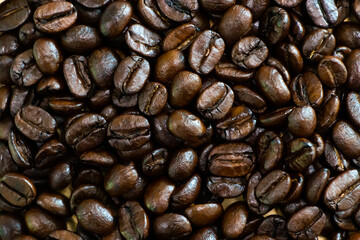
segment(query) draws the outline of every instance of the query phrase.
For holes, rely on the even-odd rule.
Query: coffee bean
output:
[[[225,45],[224,41],[218,33],[211,30],[206,30],[199,34],[191,45],[189,54],[189,58],[188,60],[191,67],[195,72],[202,75],[206,75],[210,73],[214,69],[216,65],[219,61],[225,49]]]
[[[308,137],[312,135],[315,129],[317,123],[316,114],[313,108],[312,107],[307,105],[308,106],[294,108],[292,112],[289,114],[288,119],[288,128],[291,133],[295,136],[300,137]]]
[[[239,202],[234,202],[236,203],[231,204],[226,210],[223,218],[221,227],[224,234],[226,238],[230,238],[231,239],[239,237],[241,235],[245,228],[248,216],[248,211],[245,205]]]
[[[216,196],[224,198],[231,198],[240,196],[244,191],[245,189],[245,179],[241,178],[236,178],[220,177],[210,176],[207,180],[207,184],[206,182],[207,187],[210,191],[210,192]]]
[[[303,42],[302,48],[302,52],[305,58],[313,62],[319,62],[324,56],[332,54],[331,53],[335,47],[335,42],[336,42],[335,38],[328,30],[322,29],[318,29],[306,35]],[[309,2],[311,1],[306,1]]]
[[[175,209],[182,209],[186,207],[195,201],[198,196],[200,192],[201,184],[201,179],[200,175],[196,174],[195,174],[186,182],[176,187],[171,196],[171,206]]]
[[[70,208],[68,198],[62,195],[54,193],[43,193],[38,196],[37,197],[36,201],[37,205],[46,210],[56,215],[65,216],[69,216],[70,214]]]
[[[47,33],[55,33],[63,31],[71,27],[75,22],[77,18],[77,10],[70,2],[62,1],[60,2],[52,2],[41,6],[37,8],[35,12],[33,17],[35,25],[40,31]]]
[[[83,239],[80,236],[73,232],[66,230],[56,230],[52,232],[48,235],[49,240],[50,239],[59,240],[64,239],[79,240]]]
[[[193,24],[189,23],[185,23],[170,31],[163,40],[162,44],[162,48],[164,52],[170,51],[175,49],[181,51],[186,50],[192,43],[199,34],[199,29]],[[141,2],[140,0],[139,3]]]
[[[25,22],[29,16],[31,11],[27,1],[25,0],[19,0],[15,1],[6,1],[1,4],[0,9],[0,30],[1,32],[6,31],[8,31],[16,28]]]
[[[336,23],[338,19],[339,15],[337,7],[335,3],[335,1],[329,1],[325,2],[321,1],[313,1],[307,0],[306,3],[306,8],[308,13],[315,25],[319,26],[320,27],[327,28]]]
[[[181,22],[188,21],[195,16],[198,10],[199,6],[198,1],[190,0],[184,0],[176,1],[172,0],[168,1],[162,0],[156,0],[158,6],[160,11],[168,18],[172,20],[177,22]]]
[[[175,184],[168,179],[163,177],[164,178],[157,179],[157,180],[150,183],[145,192],[144,197],[144,203],[146,208],[150,211],[156,214],[163,214],[168,208],[170,203],[170,199],[173,192],[175,188]]]
[[[332,133],[332,137],[336,145],[340,150],[341,152],[347,156],[355,158],[359,156],[360,156],[360,147],[359,149],[360,136],[358,132],[348,123],[344,121],[339,121],[334,125]]]
[[[34,58],[38,67],[39,67],[39,70],[45,74],[47,74],[51,75],[56,73],[60,67],[62,60],[63,62],[63,57],[59,47],[58,44],[54,40],[46,38],[40,38],[35,41],[35,42],[33,46],[33,52]]]
[[[259,165],[261,173],[266,173],[275,168],[279,163],[282,158],[284,146],[283,141],[277,134],[272,131],[265,131],[259,135],[256,142],[257,156],[257,161]]]
[[[259,30],[261,34],[271,46],[272,45],[277,43],[287,36],[290,26],[290,17],[288,13],[283,9],[278,7],[269,7],[271,8],[267,8],[264,14],[261,19],[260,24],[260,28]]]
[[[21,167],[26,168],[30,167],[32,164],[33,159],[33,155],[28,142],[25,139],[19,132],[15,131],[12,128],[9,133],[8,140],[8,144],[9,148],[12,158],[15,162],[15,163]]]
[[[198,204],[190,206],[189,207],[185,209],[185,214],[186,216],[193,225],[198,226],[205,226],[213,224],[218,218],[222,215],[223,211],[221,204],[215,203],[208,203],[204,204]]]
[[[62,45],[68,52],[80,54],[85,53],[98,47],[101,41],[99,34],[96,28],[90,27],[92,26],[82,25],[75,25],[70,28],[64,33],[62,34],[61,39],[61,43]]]
[[[327,86],[332,88],[341,86],[342,85],[346,82],[347,76],[347,71],[346,67],[343,62],[336,57],[328,56],[326,56],[320,61],[318,67],[318,71],[319,77],[323,84]]]
[[[166,103],[168,94],[167,91],[166,87],[162,84],[158,82],[150,82],[143,88],[139,95],[138,102],[139,110],[146,115],[150,116],[155,115],[156,115],[161,112],[161,111],[164,107]]]
[[[136,169],[135,170],[134,165],[135,164],[131,163],[126,165],[122,164],[117,164],[114,166],[112,168],[106,176],[104,180],[104,186],[106,191],[112,196],[118,196],[129,191],[134,187],[137,182],[139,176]]]
[[[171,156],[169,160],[168,171],[168,176],[174,181],[182,181],[188,179],[194,172],[198,162],[198,158],[196,153],[193,149],[189,148],[184,148],[186,149],[181,149],[177,151]]]

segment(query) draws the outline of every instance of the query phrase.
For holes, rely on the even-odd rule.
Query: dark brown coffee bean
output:
[[[75,233],[68,230],[55,230],[49,234],[47,239],[56,240],[66,239],[73,240],[82,240],[82,238],[78,235]],[[25,240],[27,239],[22,239]],[[28,240],[30,240],[29,238]]]
[[[174,181],[182,181],[188,179],[193,173],[194,172],[198,162],[198,158],[196,153],[193,149],[189,148],[185,148],[177,151],[171,156],[169,160],[168,171],[168,176]]]
[[[265,96],[272,104],[277,105],[284,105],[290,100],[291,96],[289,89],[284,81],[284,79],[279,71],[275,67],[269,66],[262,66],[257,72],[255,78],[257,84],[260,89]]]
[[[63,59],[62,53],[57,43],[57,42],[52,39],[46,38],[40,38],[35,41],[35,42],[33,46],[33,54],[37,65],[41,72],[45,74],[51,75],[56,73],[60,67],[61,63],[62,63]]]
[[[267,105],[266,102],[263,97],[256,92],[249,88],[245,86],[240,85],[236,85],[232,87],[235,94],[236,99],[243,103],[250,108],[253,112],[258,113],[263,113],[266,109]]]
[[[258,122],[267,127],[277,127],[283,125],[281,124],[286,124],[287,119],[288,115],[292,112],[293,108],[291,107],[283,107],[285,108],[280,108],[272,112],[266,113],[262,115],[258,118]]]
[[[71,123],[67,128],[65,133],[65,137],[67,144],[68,144],[79,152],[85,151],[95,147],[101,144],[105,140],[107,124],[104,118],[98,114],[88,113],[78,118]]]
[[[183,239],[187,237],[191,234],[192,230],[191,224],[188,219],[184,216],[179,214],[173,213],[168,213],[161,215],[154,220],[153,227],[156,238],[161,240],[172,239],[174,240]]]
[[[92,88],[92,84],[89,73],[88,66],[88,60],[83,56],[75,55],[66,59],[63,64],[63,71],[65,79],[71,93],[76,97],[81,98],[85,98],[90,92]]]
[[[37,28],[41,31],[47,33],[54,33],[63,31],[71,27],[75,22],[77,18],[77,10],[70,2],[62,1],[60,2],[54,2],[43,5],[37,8],[33,16],[34,22]]]
[[[59,194],[46,192],[37,196],[36,203],[37,205],[53,214],[61,216],[68,216],[70,215],[70,211],[69,200],[64,196]]]
[[[325,146],[325,160],[328,165],[332,168],[332,170],[341,172],[346,171],[349,163],[348,162],[343,155],[330,141],[326,141]]]
[[[208,163],[209,171],[213,174],[218,176],[227,177],[237,177],[244,176],[251,172],[254,166],[255,160],[255,156],[252,149],[250,145],[245,144],[241,143],[227,143],[218,146],[212,149],[208,156]]]
[[[43,36],[43,34],[39,31],[36,28],[33,22],[28,22],[26,23],[20,27],[18,37],[21,43],[26,46],[30,46],[39,38]]]
[[[45,76],[39,81],[36,88],[36,92],[42,95],[50,95],[55,93],[62,92],[66,89],[66,84],[63,78],[58,77],[54,76],[48,76],[50,77]]]
[[[358,169],[353,169],[342,173],[332,180],[327,186],[324,193],[324,202],[326,206],[333,210],[341,211],[346,210],[354,206],[353,205],[358,203],[360,196],[360,175]]]
[[[225,49],[225,45],[224,41],[219,34],[211,30],[207,30],[203,32],[195,39],[190,48],[189,58],[188,60],[191,67],[195,72],[202,75],[206,75],[210,73],[214,69],[216,65],[219,61]]]
[[[333,88],[338,87],[342,85],[346,82],[347,78],[347,70],[345,65],[341,60],[336,57],[330,56],[325,56],[319,63],[318,67],[318,71],[319,77],[323,84],[329,87]]]
[[[232,45],[250,31],[252,24],[252,15],[251,11],[247,8],[241,5],[234,5],[227,10],[222,17],[218,27],[220,35],[223,37],[227,45]]]
[[[61,39],[61,43],[62,45],[68,52],[80,54],[85,53],[94,49],[99,46],[101,41],[100,36],[97,29],[86,25],[75,25],[68,29],[66,32],[62,34]]]
[[[89,59],[89,69],[90,75],[96,84],[101,88],[107,88],[111,86],[113,81],[114,74],[119,62],[118,58],[114,52],[110,49],[105,47],[94,51],[91,55]]]
[[[25,139],[19,132],[15,131],[12,128],[9,133],[8,140],[8,144],[9,148],[12,158],[18,166],[25,168],[31,167],[33,159],[33,155],[28,143]]]
[[[2,73],[0,76],[0,83],[2,84],[6,84],[10,83],[11,79],[10,75],[10,71],[13,60],[13,58],[9,56],[5,55],[1,56],[0,57],[0,70]]]
[[[205,227],[200,229],[195,233],[193,234],[190,240],[217,240],[218,238],[216,234],[212,228],[209,227]]]
[[[226,209],[226,210],[223,217],[221,227],[225,237],[231,239],[237,238],[241,235],[244,230],[246,226],[248,215],[248,210],[246,206],[242,203],[240,202],[236,202],[232,204]]]
[[[33,85],[39,81],[43,76],[43,74],[39,69],[36,64],[32,49],[30,49],[26,51],[16,56],[16,57],[12,63],[10,71],[10,75],[13,82],[18,85],[21,86],[25,86],[25,87]]]
[[[75,187],[71,193],[70,200],[70,207],[72,212],[75,210],[80,203],[81,202],[86,199],[96,199],[100,201],[101,202],[106,203],[108,197],[105,192],[101,188],[94,185],[84,184],[80,185],[82,186],[76,187]]]
[[[288,167],[294,171],[299,172],[301,172],[307,167],[315,160],[316,156],[316,149],[313,143],[304,138],[299,138],[292,140],[287,146],[285,161]]]
[[[161,36],[149,29],[139,24],[134,24],[130,26],[126,32],[125,37],[126,42],[128,47],[133,51],[145,57],[155,57],[159,55],[160,53],[160,48]]]
[[[219,78],[225,80],[223,81],[227,81],[239,83],[244,82],[250,79],[254,76],[255,72],[253,71],[247,71],[240,68],[238,66],[231,62],[227,60],[220,60],[216,66],[215,67],[215,73]]]
[[[92,165],[105,167],[112,166],[116,161],[116,159],[109,151],[97,149],[98,150],[92,150],[82,153],[79,160],[86,164],[90,164]]]
[[[329,169],[324,168],[318,170],[311,175],[310,176],[307,181],[305,190],[306,200],[311,204],[316,204],[320,198],[325,188],[327,183],[330,176],[330,172]]]
[[[24,217],[26,225],[30,233],[31,234],[38,238],[42,238],[43,239],[47,236],[53,231],[66,228],[65,222],[48,212],[39,208],[29,208],[25,213]]]
[[[317,120],[315,111],[314,110],[311,106],[308,105],[306,106],[294,108],[292,112],[289,114],[288,119],[288,128],[291,134],[298,137],[310,137],[313,133],[315,129],[317,124]]]
[[[52,139],[42,145],[39,149],[35,156],[34,166],[38,168],[44,168],[48,167],[52,165],[61,158],[65,156],[67,152],[67,149],[65,145],[58,140],[56,139]]]
[[[155,79],[160,82],[166,84],[172,80],[177,73],[185,69],[185,57],[183,53],[181,51],[177,50],[171,50],[166,52],[157,58],[154,70],[155,72]]]
[[[320,80],[314,73],[310,72],[305,72],[304,74],[300,74],[294,78],[290,84],[290,91],[294,102],[297,106],[301,106],[310,105],[314,108],[318,108],[322,102],[324,97],[323,88]]]
[[[209,177],[208,177],[206,185],[210,192],[216,196],[224,198],[231,198],[240,196],[244,191],[245,189],[245,179],[241,178],[236,178],[230,177],[232,178],[211,176]]]
[[[213,224],[216,220],[220,218],[223,213],[223,208],[221,204],[215,203],[206,203],[204,204],[197,204],[190,206],[189,207],[185,209],[185,215],[190,221],[193,225],[198,226],[205,226]]]
[[[126,1],[115,1],[108,5],[102,15],[99,22],[100,30],[102,34],[106,37],[116,37],[120,35],[125,28],[128,23],[130,22],[133,11],[132,7],[130,3]]]
[[[324,56],[329,55],[331,54],[335,47],[335,42],[336,42],[335,38],[328,30],[322,29],[318,29],[314,31],[305,36],[302,47],[302,52],[305,58],[313,62],[319,62]],[[311,1],[306,1],[309,2]]]
[[[158,6],[160,11],[168,18],[172,20],[177,22],[181,22],[188,21],[195,16],[198,10],[199,6],[198,1],[194,0],[173,0],[169,1],[161,0],[156,0]]]
[[[322,210],[315,206],[309,206],[304,208],[303,208],[297,212],[293,215],[292,215],[287,224],[287,228],[290,236],[294,238],[306,240],[307,239],[316,238],[321,232],[325,224],[326,217]]]
[[[1,44],[0,51],[0,55],[7,55],[11,56],[15,54],[16,54],[20,47],[18,38],[9,34],[2,34],[4,35],[0,36],[0,46]]]
[[[137,2],[137,9],[139,14],[150,27],[154,29],[159,31],[166,30],[171,26],[171,20],[164,16],[164,15],[159,9],[157,5],[156,0],[141,0]]]
[[[259,183],[256,188],[256,196],[260,201],[261,202],[268,205],[273,205],[279,202],[285,198],[290,190],[290,185],[291,181],[290,177],[287,173],[280,170],[274,170],[265,176]]]
[[[167,34],[163,40],[162,44],[162,48],[164,52],[166,52],[175,49],[181,51],[186,50],[192,43],[199,34],[199,30],[194,24],[188,23],[184,23],[184,24],[179,26],[179,27],[173,29],[168,33]]]
[[[18,111],[15,117],[15,124],[19,131],[23,133],[25,136],[34,141],[44,141],[50,138],[54,134],[56,126],[56,121],[51,115],[41,108],[30,105],[23,108]]]
[[[128,201],[122,205],[119,211],[119,229],[122,235],[126,239],[140,239],[138,240],[146,239],[149,233],[150,224],[149,219],[146,213],[139,203],[134,201]]]
[[[265,218],[258,227],[256,233],[261,236],[261,235],[265,235],[271,237],[275,238],[273,239],[285,240],[289,238],[286,227],[286,222],[284,218],[280,216],[276,215],[270,215]]]
[[[33,183],[30,179],[23,175],[16,173],[9,172],[2,177],[0,181],[0,194],[4,200],[12,205],[20,207],[26,206],[30,204],[35,200],[36,194],[36,189]]]
[[[168,179],[163,177],[156,180],[150,183],[147,188],[144,195],[144,203],[146,208],[153,213],[158,214],[163,214],[169,207],[171,196],[175,188],[175,184],[173,183]]]
[[[332,137],[336,146],[337,146],[344,155],[354,158],[356,158],[360,156],[360,135],[358,131],[351,125],[348,123],[344,121],[339,121],[334,125],[332,133]]]
[[[25,22],[26,20],[29,16],[31,11],[27,1],[25,0],[17,0],[15,1],[2,1],[2,3],[0,6],[0,30],[1,32],[6,31],[8,31],[16,28]]]
[[[345,62],[346,68],[347,66],[348,76],[347,85],[349,88],[350,89],[356,91],[360,90],[359,71],[358,63],[359,63],[360,50],[353,50],[346,59]]]
[[[72,181],[73,180],[74,170],[70,163],[66,162],[60,162],[54,166],[51,170],[48,175],[50,186],[53,190],[61,190],[68,186]]]
[[[128,164],[118,164],[112,167],[113,168],[109,171],[104,180],[104,186],[109,195],[115,197],[125,193],[131,190],[136,184],[139,176],[137,171],[135,168],[133,163]]]
[[[149,77],[150,73],[150,66],[149,62],[145,59],[139,56],[129,56],[122,60],[119,64],[116,70],[114,77],[114,84],[117,89],[124,93],[129,95],[134,94],[140,91],[144,86]]]
[[[77,0],[77,2],[85,7],[90,8],[97,8],[102,7],[109,3],[109,0],[94,0],[96,1],[90,0]]]
[[[290,27],[290,17],[288,13],[283,9],[278,7],[269,7],[271,8],[267,8],[264,14],[261,19],[260,24],[260,28],[259,30],[262,36],[264,37],[265,41],[271,45],[278,43],[280,41],[288,35]]]
[[[259,135],[256,142],[257,156],[257,163],[259,164],[260,170],[262,173],[266,173],[275,168],[278,164],[281,159],[282,159],[284,146],[282,139],[275,133],[271,131],[265,131]]]
[[[97,200],[92,199],[88,199],[81,202],[77,208],[76,212],[76,216],[78,220],[81,227],[87,231],[96,234],[104,235],[110,232],[115,226],[115,221],[114,216],[111,210],[107,208],[107,207]]]
[[[165,105],[168,97],[168,95],[166,87],[162,84],[158,82],[151,82],[144,86],[144,87],[140,93],[139,95],[138,102],[138,106],[140,111],[146,115],[150,116],[159,114],[161,112]]]
[[[240,67],[246,70],[251,70],[256,68],[260,66],[266,59],[268,55],[268,48],[262,40],[258,38],[253,36],[248,36],[250,37],[245,37],[240,40],[233,46],[231,54],[232,61]]]
[[[313,1],[307,0],[306,3],[306,8],[308,13],[315,25],[319,26],[317,27],[327,28],[336,23],[339,17],[339,14],[335,1]]]
[[[278,54],[280,60],[284,63],[288,70],[294,73],[295,74],[300,73],[303,69],[303,59],[300,51],[295,44],[283,44],[278,48],[277,49],[277,56]]]
[[[200,113],[200,114],[209,119],[213,120],[217,120],[223,118],[229,111],[232,106],[234,99],[234,94],[231,88],[226,84],[222,82],[216,82],[204,88],[199,94],[197,101],[197,109]]]
[[[201,184],[201,179],[200,175],[196,174],[195,174],[186,182],[184,184],[176,186],[176,187],[171,196],[171,206],[175,209],[182,209],[190,205],[195,201],[198,196],[200,192]]]

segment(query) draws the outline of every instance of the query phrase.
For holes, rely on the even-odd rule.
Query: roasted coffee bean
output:
[[[357,130],[351,125],[347,122],[343,121],[339,121],[334,125],[332,133],[332,137],[336,146],[337,146],[344,155],[354,158],[356,158],[360,156],[360,146],[359,144],[360,140],[360,136]]]
[[[56,126],[56,121],[51,115],[41,108],[30,105],[19,110],[15,116],[15,124],[19,131],[25,135],[25,136],[34,141],[44,141],[50,138],[54,134]]]
[[[207,141],[212,134],[212,129],[210,125],[207,129],[201,119],[186,110],[175,110],[169,117],[167,121],[167,127],[171,134],[180,139],[186,142],[192,146],[197,146],[202,144]]]
[[[315,206],[309,206],[303,208],[297,212],[293,215],[292,215],[287,224],[287,228],[291,237],[299,239],[310,239],[315,237],[319,235],[325,224],[326,217],[322,210]]]
[[[20,133],[12,129],[11,129],[9,133],[8,140],[8,144],[9,148],[12,158],[17,165],[21,167],[26,168],[31,167],[33,160],[33,154],[30,148],[30,145]]]
[[[65,216],[69,216],[70,212],[69,199],[64,196],[59,194],[53,193],[49,193],[45,192],[37,196],[36,202],[38,206],[56,215]]]
[[[222,214],[223,212],[223,207],[218,203],[207,203],[205,204],[197,204],[190,206],[189,207],[185,209],[185,214],[186,216],[193,225],[198,226],[205,226],[213,224]]]
[[[293,44],[282,44],[277,50],[277,56],[278,54],[280,60],[284,63],[287,68],[290,71],[296,74],[296,73],[300,73],[303,69],[303,59],[300,50]]]
[[[324,168],[318,170],[311,175],[310,176],[306,184],[305,192],[307,201],[311,204],[316,204],[319,200],[328,182],[329,176],[330,178],[330,173],[329,169]]]
[[[27,0],[18,0],[14,1],[2,1],[3,4],[0,4],[0,32],[7,31],[11,30],[16,28],[25,22],[29,16],[31,11]]]
[[[226,143],[218,146],[212,149],[208,156],[208,167],[210,172],[215,175],[225,177],[237,177],[244,176],[251,172],[254,166],[255,160],[255,156],[252,149],[249,145],[241,143]]]
[[[53,190],[61,190],[68,186],[72,181],[73,180],[74,170],[70,163],[66,162],[61,162],[52,167],[52,168],[48,175],[50,186]]]
[[[360,99],[358,93],[354,92],[349,92],[346,98],[346,108],[350,119],[357,127],[360,126]]]
[[[115,197],[127,192],[131,190],[136,184],[139,176],[137,171],[135,168],[133,163],[132,162],[126,165],[122,164],[118,164],[112,167],[112,168],[106,176],[104,180],[104,185],[105,189],[109,194],[111,196]]]
[[[107,125],[106,121],[103,117],[98,114],[89,113],[83,115],[71,122],[71,123],[67,128],[65,133],[65,137],[67,144],[68,144],[79,152],[85,151],[95,147],[102,143],[105,139],[106,135],[106,131]]]
[[[31,22],[28,22],[26,23],[20,27],[18,37],[21,43],[26,46],[31,46],[38,38],[42,37],[42,33],[36,29],[35,25]]]
[[[105,150],[102,150],[98,149],[96,150],[91,150],[83,153],[80,157],[80,159],[83,163],[97,166],[101,166],[106,167],[111,166],[116,162],[116,158],[109,152]]]
[[[290,90],[294,103],[298,106],[302,106],[309,105],[314,108],[318,108],[323,101],[324,96],[323,89],[321,82],[315,74],[311,72],[305,72],[304,74],[300,74],[293,79],[290,84]]]
[[[264,14],[261,19],[260,24],[260,28],[259,30],[262,36],[264,37],[265,41],[271,45],[278,43],[280,41],[288,35],[290,27],[290,17],[288,13],[283,9],[278,7],[269,7],[271,8],[267,8]]]
[[[201,177],[197,174],[195,174],[186,182],[184,184],[176,186],[176,187],[171,196],[171,206],[175,209],[182,209],[186,207],[195,201],[198,196],[200,192],[201,184]]]
[[[289,114],[288,119],[288,128],[291,134],[297,137],[310,137],[313,133],[316,127],[317,123],[316,113],[312,107],[308,105],[306,105],[306,106],[294,108],[292,112]]]
[[[301,172],[307,167],[315,160],[316,156],[316,149],[313,143],[304,138],[299,138],[292,140],[287,146],[285,161],[285,162],[290,169],[297,172]]]
[[[47,239],[56,240],[66,239],[77,240],[82,240],[82,238],[78,235],[75,233],[68,230],[55,230],[48,235]]]
[[[359,192],[360,184],[360,177],[359,172],[356,168],[352,170],[349,170],[340,174],[328,184],[325,190],[324,195],[324,202],[330,209],[340,211],[346,210],[354,206],[353,205],[358,203],[360,196]]]
[[[257,158],[257,163],[259,164],[260,170],[262,173],[266,173],[275,168],[279,163],[282,158],[284,146],[283,141],[277,134],[271,131],[265,131],[259,135],[256,142]]]
[[[50,76],[45,76],[37,83],[36,92],[42,95],[50,95],[54,93],[63,92],[66,88],[66,84],[63,78]]]
[[[36,27],[41,31],[47,33],[55,33],[63,31],[71,27],[75,22],[77,18],[77,11],[75,7],[69,2],[63,1],[58,2],[52,2],[38,7],[34,13],[33,18]]]
[[[173,213],[167,213],[165,214],[158,216],[160,217],[155,218],[153,225],[154,233],[157,238],[162,240],[169,239],[177,240],[178,239],[183,239],[187,237],[191,234],[192,230],[192,228],[191,224],[188,219],[184,216],[179,214]]]
[[[234,99],[234,94],[231,88],[226,84],[222,82],[214,82],[200,91],[197,101],[196,106],[201,115],[211,120],[215,120],[222,119],[229,111],[233,103]]]
[[[25,212],[24,217],[26,225],[30,233],[36,237],[44,239],[47,236],[53,231],[66,228],[65,222],[48,212],[39,208],[30,208]]]
[[[248,36],[250,37],[245,37],[241,39],[233,46],[231,54],[232,60],[234,63],[243,69],[247,70],[251,70],[256,68],[260,66],[266,59],[268,55],[268,49],[264,42],[260,39],[254,36]]]
[[[42,146],[38,151],[35,156],[34,162],[34,166],[38,168],[44,168],[48,167],[52,165],[62,157],[66,156],[67,150],[67,149],[65,145],[58,140],[56,139],[52,139],[42,145]]]
[[[336,41],[334,35],[331,34],[328,30],[322,29],[317,29],[305,36],[302,47],[302,52],[304,57],[309,60],[313,62],[319,62],[324,56],[329,55],[331,54],[335,47],[335,43]],[[307,2],[312,2],[308,0]]]
[[[285,123],[286,123],[288,115],[292,112],[293,108],[294,107],[283,107],[285,108],[280,108],[272,112],[266,113],[258,118],[258,122],[267,127],[276,127],[280,126]]]
[[[323,84],[331,88],[339,87],[345,83],[347,79],[347,71],[346,67],[343,62],[336,57],[329,56],[325,56],[327,57],[322,58],[318,65],[318,71],[319,77]]]
[[[0,235],[1,239],[7,240],[14,239],[15,236],[21,234],[25,232],[25,226],[23,222],[20,218],[19,216],[11,214],[4,214],[4,213],[0,215],[0,223],[1,228]]]
[[[149,233],[150,224],[149,219],[146,213],[139,203],[134,201],[128,201],[122,205],[119,211],[119,229],[122,236],[126,239],[146,239]]]
[[[166,52],[157,58],[156,64],[154,69],[155,73],[154,72],[155,78],[156,80],[165,84],[172,80],[177,73],[185,69],[185,57],[183,53],[181,51],[177,50],[171,50]]]
[[[107,48],[101,48],[99,49],[94,51],[91,55],[88,62],[90,75],[96,84],[101,88],[106,88],[111,86],[113,81],[113,77],[116,69],[118,65],[118,59],[116,55],[111,49]]]
[[[243,178],[236,178],[220,177],[210,176],[207,180],[207,184],[206,182],[207,187],[210,191],[210,192],[216,196],[224,198],[231,198],[240,196],[244,191],[245,189],[245,179]]]
[[[170,20],[166,17],[164,15],[159,9],[155,0],[139,0],[141,1],[137,1],[137,9],[139,14],[151,28],[152,28],[159,31],[163,30],[167,30],[171,25],[171,24]]]
[[[284,81],[284,79],[280,72],[274,67],[270,66],[262,66],[257,72],[255,78],[257,84],[259,88],[265,96],[272,104],[277,105],[285,105],[290,100],[291,96],[290,91],[288,87]]]
[[[63,62],[63,57],[59,47],[56,41],[53,40],[48,38],[40,38],[35,41],[35,42],[33,46],[33,52],[34,58],[39,69],[39,70],[45,74],[50,74],[48,75],[54,74],[57,72],[60,67],[62,60]]]
[[[109,37],[116,37],[120,35],[127,25],[131,19],[131,14],[132,16],[133,11],[132,7],[130,3],[126,1],[115,1],[107,6],[101,17],[100,22],[99,20],[100,31],[104,36]]]
[[[2,55],[1,57],[0,55],[0,70],[2,73],[0,76],[0,82],[1,84],[5,84],[10,83],[11,79],[10,74],[10,70],[12,65],[13,59],[12,57],[6,55]]]
[[[197,232],[192,235],[191,240],[217,240],[218,238],[216,234],[212,228],[208,227],[206,227],[199,229]]]
[[[80,186],[75,188],[74,189],[71,194],[70,199],[70,207],[73,212],[81,202],[86,199],[97,199],[102,202],[106,203],[108,197],[104,191],[99,187],[92,185],[86,184],[84,184]]]
[[[268,205],[273,205],[284,199],[290,190],[291,181],[290,177],[287,173],[280,170],[274,170],[265,176],[259,183],[256,188],[255,192],[256,196],[260,201],[261,202]]]
[[[1,143],[0,144],[0,164],[2,167],[0,170],[0,177],[4,176],[6,173],[11,172],[15,172],[19,169],[13,160],[8,147],[5,144]]]
[[[360,50],[353,50],[346,59],[345,62],[345,64],[347,68],[348,74],[347,85],[351,90],[356,91],[360,90],[360,82],[358,79],[359,75],[359,71],[358,62],[359,62],[358,57],[360,54]]]
[[[216,66],[215,67],[215,73],[217,76],[225,81],[227,81],[239,83],[244,82],[250,79],[254,76],[255,72],[253,71],[247,71],[240,68],[236,65],[228,60],[220,60]]]
[[[206,30],[196,37],[190,48],[189,58],[188,60],[191,67],[195,72],[199,74],[206,75],[210,73],[214,69],[216,65],[219,61],[225,49],[225,45],[224,41],[219,34],[211,30]]]
[[[86,199],[80,203],[76,210],[76,216],[80,226],[87,231],[96,234],[104,235],[110,232],[115,226],[115,221],[114,216],[111,210],[107,208],[107,207],[97,200],[93,199]]]
[[[307,0],[306,3],[306,8],[308,13],[315,25],[319,26],[317,27],[327,28],[336,23],[339,17],[339,13],[335,1],[313,1]]]
[[[181,22],[188,21],[195,16],[198,10],[199,6],[198,1],[190,0],[170,1],[160,0],[156,0],[158,6],[160,11],[168,18],[172,20],[177,22]]]
[[[12,63],[10,70],[10,75],[13,82],[18,85],[27,87],[35,84],[43,77],[43,73],[40,70],[36,64],[35,59],[33,54],[33,50],[30,49],[18,55],[17,56]]]
[[[342,172],[346,170],[347,170],[349,162],[348,164],[348,162],[340,151],[329,141],[328,140],[325,144],[325,160],[328,165],[333,169],[331,170]]]
[[[240,85],[236,85],[232,87],[235,94],[235,99],[236,99],[247,106],[255,113],[262,113],[266,110],[267,106],[267,104],[264,98],[256,92],[249,88],[245,86]]]
[[[225,237],[231,239],[239,237],[243,232],[246,226],[246,225],[248,218],[248,211],[246,207],[243,203],[239,202],[235,202],[229,206],[228,207],[225,212],[222,221],[221,227]]]
[[[222,17],[218,27],[220,35],[223,37],[226,43],[231,46],[250,31],[252,24],[252,15],[251,11],[247,8],[241,5],[234,5],[227,10]]]
[[[198,158],[196,153],[193,149],[189,148],[184,148],[186,149],[181,149],[177,151],[170,157],[168,167],[168,176],[174,181],[182,181],[188,179],[193,173],[194,172],[198,162]]]
[[[220,136],[222,138],[229,141],[234,141],[242,139],[248,136],[255,129],[256,125],[256,121],[255,117],[250,109],[245,106],[237,106],[239,107],[234,107],[230,109],[229,113],[215,126],[216,130]]]
[[[96,28],[90,27],[92,26],[82,25],[75,25],[68,29],[61,37],[61,43],[62,45],[68,52],[80,54],[85,53],[98,47],[101,41],[99,34]]]
[[[199,34],[199,30],[194,24],[188,23],[184,23],[184,24],[170,31],[163,40],[162,44],[162,48],[164,52],[166,52],[175,49],[181,51],[186,50],[192,43]],[[139,1],[139,5],[140,3],[142,1]]]
[[[156,214],[161,214],[165,212],[169,207],[171,196],[175,188],[175,184],[170,181],[169,179],[165,178],[160,178],[150,183],[147,188],[144,195],[144,203],[146,208],[150,211]]]
[[[149,77],[150,73],[150,67],[149,62],[145,59],[139,56],[129,56],[122,60],[119,64],[116,70],[114,77],[114,84],[117,89],[124,93],[129,95],[134,94],[140,91],[144,86]]]
[[[138,102],[138,106],[140,111],[146,115],[150,116],[155,115],[156,115],[161,112],[165,105],[167,100],[168,95],[166,87],[162,84],[158,82],[149,82],[142,90],[139,95]]]
[[[266,235],[270,237],[272,237],[276,239],[280,239],[284,240],[289,238],[288,237],[286,226],[286,222],[284,218],[280,216],[276,215],[272,215],[265,218],[258,227],[256,233],[259,235]]]
[[[64,61],[63,68],[63,72],[65,79],[70,91],[74,96],[80,98],[86,98],[92,89],[92,84],[88,68],[88,60],[83,56],[75,55],[68,58]]]
[[[36,194],[36,189],[33,183],[30,179],[23,175],[17,173],[9,172],[2,177],[0,181],[0,194],[4,200],[12,205],[20,207],[24,207],[30,204],[35,200]]]
[[[160,52],[160,48],[161,36],[149,29],[139,24],[134,24],[130,26],[126,32],[125,37],[126,42],[128,47],[133,51],[145,57],[154,57],[158,56]]]
[[[0,36],[0,46],[1,44],[0,51],[0,55],[14,55],[18,51],[20,46],[19,43],[19,39],[14,36],[7,34],[2,34],[4,35]]]

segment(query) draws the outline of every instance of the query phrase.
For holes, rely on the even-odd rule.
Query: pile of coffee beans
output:
[[[360,0],[32,0],[0,0],[0,240],[179,240],[213,240],[242,239],[247,240],[325,239],[333,240],[360,240]]]

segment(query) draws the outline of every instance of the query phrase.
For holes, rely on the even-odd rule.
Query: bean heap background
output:
[[[329,239],[360,239],[360,125],[360,0],[353,0],[130,0],[75,0],[71,1],[41,0],[0,0],[0,240],[61,239],[82,240],[95,239],[111,240],[128,239],[249,239],[253,240],[284,239],[317,239],[321,234]]]

